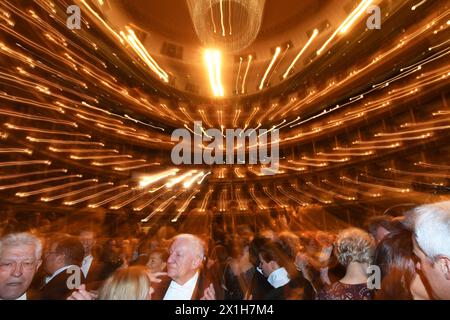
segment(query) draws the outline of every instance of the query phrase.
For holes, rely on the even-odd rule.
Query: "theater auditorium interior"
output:
[[[319,231],[324,238],[348,227],[366,228],[369,218],[381,216],[397,219],[416,206],[450,199],[450,85],[450,1],[441,0],[163,0],[2,0],[0,6],[0,232],[27,231],[44,236],[59,232],[75,235],[84,227],[96,229],[97,243],[110,244],[110,239],[135,244],[136,256],[143,242],[173,233],[189,233],[216,238],[238,237],[264,230],[292,232],[304,237]]]

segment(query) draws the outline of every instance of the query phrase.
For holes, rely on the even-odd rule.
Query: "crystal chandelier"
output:
[[[189,11],[197,34],[203,45],[210,48],[214,47],[228,52],[235,53],[249,46],[255,39],[260,29],[265,1],[266,0],[186,0],[188,5]]]

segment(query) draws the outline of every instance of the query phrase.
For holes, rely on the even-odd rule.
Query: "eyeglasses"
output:
[[[19,262],[15,261],[9,261],[5,262],[0,262],[0,270],[5,271],[9,271],[16,270],[16,269],[19,264],[23,270],[29,271],[34,269],[36,265],[36,261],[23,261]]]

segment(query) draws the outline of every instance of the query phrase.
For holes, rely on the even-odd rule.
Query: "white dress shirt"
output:
[[[179,284],[172,280],[168,289],[163,299],[164,300],[191,300],[193,294],[196,286],[199,275],[198,271],[194,276],[183,285],[179,285]]]
[[[290,279],[288,275],[287,270],[283,267],[274,271],[270,274],[268,278],[268,282],[275,288],[278,288],[283,286],[289,283]]]
[[[91,255],[89,255],[85,257],[84,256],[84,260],[83,258],[81,269],[85,277],[86,279],[90,268],[93,260],[93,256]]]
[[[16,299],[14,300],[27,300],[27,296],[26,291],[25,293]]]

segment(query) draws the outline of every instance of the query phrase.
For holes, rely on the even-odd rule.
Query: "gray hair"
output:
[[[450,257],[450,201],[444,201],[425,205],[414,208],[412,213],[414,224],[414,236],[417,243],[426,256],[433,260],[442,255]]]
[[[35,249],[35,254],[36,260],[41,260],[42,254],[42,243],[40,239],[34,235],[26,232],[20,233],[14,233],[8,234],[1,238],[0,239],[0,257],[4,247],[12,246],[27,245],[33,245]]]
[[[366,263],[369,264],[371,263],[373,258],[375,247],[375,243],[372,237],[368,233],[361,229],[357,228],[348,228],[341,231],[338,235],[336,242],[336,254],[340,264],[346,267],[352,262]]]
[[[183,239],[188,241],[192,244],[192,248],[194,252],[194,254],[198,256],[199,258],[203,260],[204,259],[205,251],[205,245],[203,240],[196,236],[192,234],[180,234],[175,236],[172,240],[172,242],[179,239]]]

